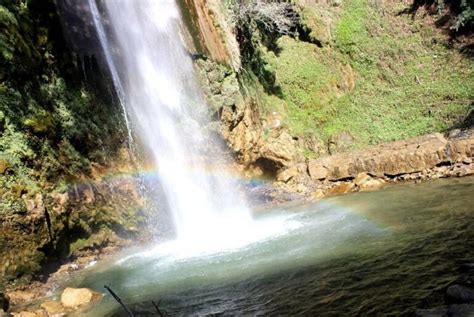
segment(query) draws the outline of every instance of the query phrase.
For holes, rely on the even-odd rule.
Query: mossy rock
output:
[[[5,174],[7,171],[11,166],[10,162],[8,160],[2,159],[0,157],[0,175],[3,174]]]
[[[310,41],[319,45],[326,45],[330,44],[332,40],[331,27],[331,18],[330,14],[327,9],[325,10],[316,6],[312,7],[304,6],[301,11],[301,15],[303,28],[309,38],[309,42]]]

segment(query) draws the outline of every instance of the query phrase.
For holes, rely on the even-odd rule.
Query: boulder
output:
[[[462,285],[453,285],[447,288],[446,294],[447,298],[452,301],[458,303],[474,303],[474,291],[467,287]]]
[[[366,181],[359,186],[360,191],[368,191],[378,189],[384,185],[385,183],[385,181],[381,179],[371,179]]]
[[[306,193],[308,191],[307,187],[302,184],[298,184],[296,187],[296,192],[299,193]]]
[[[296,150],[296,146],[295,142],[291,136],[287,132],[283,131],[276,136],[272,136],[268,138],[267,142],[265,142],[260,151],[262,158],[275,162],[276,165],[290,167],[294,162]]]
[[[462,317],[473,317],[474,315],[474,304],[454,304],[456,305],[451,305],[448,307],[447,316]]]
[[[7,295],[9,299],[10,303],[14,304],[12,305],[18,305],[16,304],[28,302],[36,298],[36,294],[30,292],[22,291],[12,291],[14,292],[9,292]]]
[[[327,168],[322,164],[322,161],[318,160],[309,160],[308,163],[308,170],[310,177],[314,180],[323,180],[327,178],[329,173]]]
[[[98,293],[86,288],[66,288],[63,292],[61,296],[61,303],[63,307],[68,308],[75,308],[86,305],[92,302],[98,301],[102,298],[102,294]]]
[[[337,194],[341,194],[350,192],[355,187],[354,183],[350,182],[343,182],[329,189],[329,194],[335,195]]]
[[[454,130],[450,130],[448,134],[448,138],[456,138],[460,136],[461,136],[462,131],[460,130],[462,129],[452,129]]]
[[[463,167],[458,170],[460,171],[457,171],[456,175],[461,177],[470,175],[474,174],[474,168],[467,167]]]
[[[64,307],[59,302],[55,301],[48,301],[41,304],[40,307],[46,311],[48,315],[59,315],[64,313]]]
[[[325,197],[326,194],[325,193],[322,189],[317,189],[311,196],[312,199],[318,200],[324,197]]]
[[[289,168],[282,171],[278,173],[277,178],[277,180],[283,182],[287,182],[291,179],[299,175],[299,173],[298,166],[293,166]]]
[[[359,173],[354,180],[355,185],[360,187],[360,186],[369,181],[372,180],[372,177],[368,175],[369,174],[362,172],[364,173]]]

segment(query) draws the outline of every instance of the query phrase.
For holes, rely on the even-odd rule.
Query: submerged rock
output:
[[[474,304],[458,304],[454,305],[450,305],[448,308],[447,312],[447,316],[462,317],[474,317]]]
[[[459,285],[453,285],[447,288],[446,294],[447,298],[454,302],[461,303],[474,303],[474,291],[469,288],[465,286]]]
[[[76,308],[88,304],[92,302],[98,301],[102,298],[102,294],[98,293],[86,288],[66,288],[63,292],[61,296],[61,304],[66,308]]]
[[[48,301],[41,304],[40,307],[46,311],[48,315],[58,315],[63,314],[65,309],[64,308],[59,302],[55,301]]]
[[[417,317],[443,317],[447,315],[447,311],[448,311],[447,307],[444,306],[440,307],[439,307],[427,309],[417,309],[414,315]]]

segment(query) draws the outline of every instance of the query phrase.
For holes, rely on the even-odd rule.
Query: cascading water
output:
[[[185,48],[182,34],[183,26],[178,6],[174,0],[116,0],[103,2],[103,14],[100,14],[95,0],[88,0],[107,63],[111,73],[115,87],[128,116],[133,130],[150,154],[159,173],[160,184],[164,192],[169,210],[171,211],[179,240],[192,241],[193,247],[214,244],[241,244],[249,237],[241,233],[252,229],[252,219],[244,199],[237,192],[235,184],[221,177],[204,173],[203,168],[220,160],[217,152],[208,144],[215,143],[202,129],[205,104],[198,84],[195,78],[192,60]]]

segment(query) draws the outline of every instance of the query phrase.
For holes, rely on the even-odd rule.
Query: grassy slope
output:
[[[474,64],[455,50],[447,48],[443,43],[447,41],[436,29],[419,20],[412,21],[408,16],[396,16],[396,12],[402,9],[402,4],[387,3],[383,9],[373,7],[365,0],[346,0],[342,4],[332,29],[332,40],[329,46],[320,48],[315,45],[285,37],[278,39],[279,52],[265,51],[264,56],[268,70],[274,72],[277,85],[281,88],[282,96],[265,96],[265,110],[278,111],[282,114],[288,127],[296,136],[317,135],[322,141],[342,131],[349,131],[356,139],[356,147],[387,141],[406,138],[435,131],[441,131],[459,123],[466,114],[474,98]],[[346,76],[341,70],[341,65],[350,64],[355,72],[355,87],[352,91],[341,89],[341,80]]]

